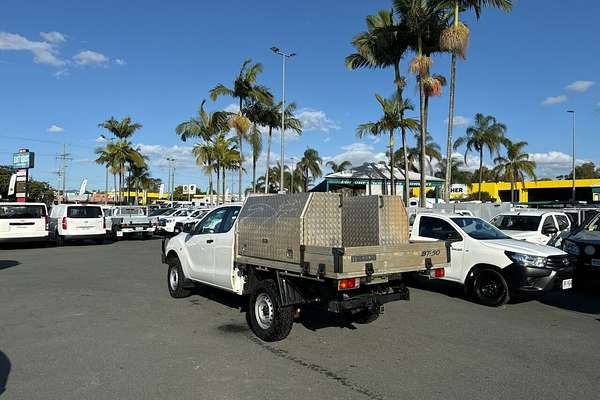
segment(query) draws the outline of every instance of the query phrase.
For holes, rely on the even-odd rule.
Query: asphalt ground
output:
[[[244,299],[209,288],[199,288],[192,297],[177,300],[169,297],[166,285],[166,267],[160,263],[160,240],[128,241],[102,245],[71,245],[59,248],[21,248],[0,250],[0,393],[2,399],[446,399],[597,399],[600,386],[600,293],[553,293],[538,301],[519,302],[495,309],[474,304],[463,298],[461,290],[445,284],[423,285],[411,289],[411,301],[387,304],[381,318],[370,325],[355,325],[330,314],[306,310],[285,341],[267,344],[255,338],[246,325],[245,315],[239,309]]]

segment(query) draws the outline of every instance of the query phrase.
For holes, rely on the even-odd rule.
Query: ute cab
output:
[[[49,232],[48,227],[49,223],[46,205],[43,203],[23,203],[13,202],[11,203],[0,203],[0,243],[29,242],[44,242],[48,240],[49,236]]]
[[[446,268],[444,279],[464,285],[466,291],[482,304],[492,306],[499,306],[508,302],[513,295],[537,295],[555,289],[570,289],[572,285],[572,277],[573,269],[569,256],[559,249],[544,245],[513,239],[492,225],[479,218],[454,214],[420,214],[416,216],[411,235],[411,240],[425,241],[430,240],[445,240],[450,242],[451,261],[450,268]]]
[[[540,244],[547,244],[557,235],[568,232],[571,228],[571,222],[567,215],[561,212],[534,210],[529,210],[525,211],[511,212],[497,214],[490,223],[512,238]]]
[[[50,224],[49,229],[57,245],[62,245],[65,241],[86,240],[92,240],[99,244],[103,242],[106,236],[106,224],[102,207],[95,205],[65,204],[59,204],[52,209],[50,217]]]

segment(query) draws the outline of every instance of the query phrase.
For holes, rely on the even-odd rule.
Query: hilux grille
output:
[[[550,268],[553,268],[558,269],[566,267],[570,265],[570,260],[569,255],[564,255],[549,256],[547,259],[546,266]]]

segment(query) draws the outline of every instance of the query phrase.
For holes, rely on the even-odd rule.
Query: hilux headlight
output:
[[[580,250],[579,246],[575,243],[571,241],[567,240],[565,240],[563,246],[563,250],[567,253],[575,256],[579,256],[580,254]]]
[[[546,257],[539,256],[535,256],[531,255],[506,251],[505,253],[507,257],[517,264],[521,266],[528,267],[536,267],[540,268],[546,266]]]

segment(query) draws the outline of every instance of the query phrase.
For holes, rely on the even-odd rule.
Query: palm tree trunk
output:
[[[515,179],[514,168],[511,162],[511,175],[510,173],[511,181],[511,204],[515,203],[514,202],[515,181]]]
[[[396,192],[395,187],[395,178],[394,157],[394,130],[390,129],[389,147],[390,155],[390,173],[391,191],[391,195],[395,195]]]
[[[448,125],[446,167],[445,175],[444,198],[445,202],[449,201],[450,196],[451,176],[451,170],[452,144],[453,122],[455,103],[455,94],[456,72],[456,63],[457,57],[455,53],[453,52],[451,60],[451,76],[450,85],[449,104]],[[455,23],[459,23],[457,17],[455,14]],[[456,5],[458,5],[457,1]]]
[[[404,127],[402,127],[402,140],[404,164],[404,200],[406,205],[408,204],[410,192],[410,183],[408,162],[408,148],[407,144],[406,131]]]
[[[253,158],[252,173],[253,174],[252,181],[252,192],[255,193],[256,193],[256,170],[257,158],[255,154],[253,154]]]
[[[481,201],[481,196],[482,188],[481,188],[483,176],[483,170],[482,172],[483,164],[483,147],[481,147],[480,149],[480,153],[479,174],[479,181],[478,196],[478,200]]]
[[[216,204],[218,207],[219,203],[220,185],[220,167],[219,163],[216,163],[216,173],[217,171],[216,178]]]
[[[222,168],[222,190],[223,204],[224,204],[226,200],[225,195],[226,197],[225,185],[226,187],[226,177],[225,172],[226,170],[224,166]]]
[[[238,176],[239,179],[238,184],[238,201],[242,201],[242,181],[243,173],[242,175],[243,165],[243,139],[242,134],[240,131],[238,134],[240,158]],[[239,105],[240,114],[243,115],[242,110],[242,104],[243,106],[242,98],[240,98]]]
[[[117,176],[115,172],[113,175],[113,205],[116,205],[117,189]]]
[[[128,171],[127,186],[127,204],[130,205],[131,203],[130,197],[131,185],[131,165],[130,163]]]
[[[212,174],[212,170],[209,170],[209,197],[208,195],[209,200],[209,204],[212,204],[213,202],[213,187]]]
[[[266,163],[265,184],[265,194],[269,193],[269,183],[270,161],[270,156],[272,140],[272,127],[269,127],[268,141],[267,154]]]
[[[419,201],[420,207],[426,207],[426,183],[424,171],[425,171],[425,142],[426,138],[425,111],[425,97],[423,81],[423,77],[419,75],[419,89],[420,111],[420,151],[419,163],[420,177],[420,182]],[[419,47],[418,55],[422,57],[422,40],[419,35],[418,42],[418,49]]]

